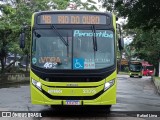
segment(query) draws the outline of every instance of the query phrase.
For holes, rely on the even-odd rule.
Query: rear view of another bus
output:
[[[148,76],[152,76],[154,73],[154,66],[152,65],[147,65],[145,69],[146,71],[146,75]]]
[[[137,77],[142,78],[142,63],[139,61],[130,61],[129,64],[129,73],[130,77]]]
[[[148,61],[142,61],[143,71],[143,76],[150,76],[154,75],[154,67],[151,63],[150,65]]]

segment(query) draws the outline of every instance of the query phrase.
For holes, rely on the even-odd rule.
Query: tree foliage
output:
[[[131,45],[131,46],[135,47],[136,51],[136,53],[135,55],[140,57],[140,58],[150,62],[152,65],[153,63],[156,68],[156,75],[158,75],[158,62],[160,58],[160,48],[159,50],[160,42],[160,10],[159,5],[160,7],[160,1],[158,0],[151,0],[153,1],[145,0],[116,0],[115,7],[119,14],[117,15],[121,16],[129,18],[128,19],[128,24],[126,25],[126,29],[130,29],[134,30],[135,36],[135,37]]]
[[[75,3],[75,9],[78,10],[76,9],[81,10],[87,10],[98,11],[98,9],[96,5],[96,2],[93,0],[86,0],[86,2],[82,2],[81,0],[73,0],[71,1]]]
[[[102,7],[106,9],[106,11],[115,13],[116,15],[117,13],[117,12],[115,8],[115,0],[99,0],[99,2],[102,2]]]
[[[117,9],[119,13],[119,16],[128,17],[128,27],[131,28],[140,27],[144,30],[148,29],[152,29],[154,27],[160,28],[160,10],[159,5],[160,7],[160,1],[158,0],[126,0],[116,0],[115,7],[115,9]]]
[[[159,30],[155,32],[154,29],[152,29],[147,31],[137,30],[137,35],[136,35],[134,40],[131,45],[134,46],[136,46],[136,50],[138,51],[137,56],[139,56],[139,58],[144,59],[147,61],[148,61],[154,65],[158,70],[158,61],[160,57],[160,48],[159,50],[160,42],[160,30]]]
[[[23,50],[18,47],[19,45],[19,35],[21,31],[21,28],[23,24],[30,25],[31,23],[31,17],[34,12],[52,10],[65,10],[68,6],[70,2],[70,0],[9,0],[4,3],[6,4],[1,4],[0,7],[2,14],[0,18],[0,59],[2,67],[2,72],[4,69],[5,63],[5,59],[7,55],[8,52],[16,54],[26,55],[29,56],[30,52],[30,46],[31,38],[30,31],[26,31],[26,45],[24,49]],[[80,2],[80,0],[76,0],[78,1],[74,1],[78,4],[77,5],[81,6],[81,9],[94,10],[99,10],[95,7],[95,3],[93,0],[89,0],[85,3]]]
[[[126,31],[131,31],[131,34],[135,36],[133,43],[130,45],[136,49],[136,55],[144,59],[149,61],[157,67],[158,63],[158,59],[160,58],[160,53],[159,49],[160,43],[159,44],[160,38],[160,29],[159,31],[160,25],[160,0],[150,0],[152,1],[146,0],[99,0],[99,2],[102,2],[102,6],[108,11],[113,12],[120,17],[124,17],[128,18],[128,23],[125,27]],[[4,62],[7,52],[13,52],[17,54],[29,55],[30,44],[31,38],[30,31],[26,31],[26,47],[22,50],[18,48],[19,42],[19,35],[21,31],[21,28],[24,23],[30,26],[31,22],[31,17],[34,12],[48,10],[54,10],[52,9],[61,10],[65,10],[69,4],[71,0],[11,0],[7,0],[7,3],[0,5],[0,10],[2,11],[2,15],[0,17],[0,59],[2,66],[2,71],[4,68]],[[79,0],[73,0],[71,1],[76,3],[76,7],[83,10],[94,10],[98,11],[95,0],[88,0],[84,3]]]
[[[30,45],[31,39],[30,31],[26,31],[26,45],[25,49],[21,50],[18,46],[19,46],[19,35],[21,31],[21,28],[24,23],[28,25],[32,24],[31,23],[31,17],[34,12],[51,10],[52,9],[66,9],[67,5],[68,7],[69,0],[30,0],[32,1],[26,0],[17,0],[11,1],[13,0],[8,0],[5,4],[1,4],[0,7],[2,14],[0,18],[0,59],[2,68],[2,72],[4,70],[4,66],[6,54],[9,52],[17,54],[20,54],[29,56],[30,49]],[[3,52],[1,51],[5,51],[5,53]]]

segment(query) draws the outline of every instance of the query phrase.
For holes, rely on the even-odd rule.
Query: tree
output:
[[[0,21],[0,59],[2,68],[1,71],[3,72],[4,70],[5,62],[7,54],[7,45],[9,42],[8,37],[9,39],[9,37],[12,33],[10,21],[11,21],[10,18],[10,14],[11,16],[14,12],[14,8],[13,10],[9,5],[0,5],[1,11],[2,9],[4,14],[5,15],[1,16]]]
[[[135,54],[138,56],[142,59],[146,59],[144,60],[148,61],[155,66],[156,70],[156,76],[158,76],[158,72],[159,66],[158,62],[160,57],[160,48],[159,50],[160,42],[160,30],[159,30],[155,32],[154,29],[149,30],[145,31],[140,30],[138,31],[136,36],[132,44],[130,45],[135,46],[136,46],[136,50],[139,51]]]
[[[136,50],[137,51],[135,55],[136,55],[143,59],[147,60],[156,67],[156,77],[158,74],[158,61],[160,58],[160,53],[158,45],[159,45],[159,41],[160,37],[159,33],[160,23],[160,11],[159,7],[160,5],[160,1],[158,0],[154,0],[150,1],[146,0],[116,0],[115,7],[119,14],[117,15],[121,16],[129,18],[128,19],[128,25],[127,23],[126,29],[134,29],[135,31],[135,37],[133,41],[132,46],[134,46]]]
[[[146,0],[116,0],[115,6],[116,10],[118,10],[120,16],[128,17],[128,27],[131,28],[141,27],[142,28],[145,30],[148,29],[152,29],[154,27],[160,28],[160,11],[159,7],[160,5],[160,1],[158,0],[154,0],[150,1]]]
[[[96,6],[96,2],[93,0],[86,0],[86,2],[84,2],[80,0],[72,0],[73,4],[74,2],[76,6],[75,5],[75,9],[86,10],[91,10],[94,11],[92,10],[98,11],[98,8]]]
[[[115,1],[117,0],[99,0],[99,2],[102,2],[102,7],[106,9],[106,11],[115,13],[116,15],[117,13],[117,12],[115,8]]]
[[[15,47],[19,45],[19,35],[21,31],[21,28],[24,23],[28,25],[32,24],[31,23],[31,18],[33,13],[38,11],[54,9],[66,9],[67,5],[68,7],[69,0],[30,0],[32,1],[26,0],[16,0],[14,1],[10,0],[8,3],[1,5],[0,6],[2,13],[2,15],[0,19],[0,58],[2,67],[2,71],[4,71],[4,62],[7,52],[14,52],[15,54],[20,53],[23,55],[27,55],[27,58],[29,58],[30,50],[30,42],[31,38],[30,31],[26,31],[26,45],[25,49],[21,50],[22,49],[17,49],[17,47]],[[5,48],[9,47],[9,49],[8,50]],[[28,63],[27,60],[26,63]]]

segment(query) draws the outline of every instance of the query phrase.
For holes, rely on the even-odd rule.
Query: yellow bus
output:
[[[32,104],[46,105],[55,106],[66,106],[70,105],[77,106],[75,105],[84,106],[102,106],[109,107],[113,104],[116,104],[116,91],[117,63],[116,59],[117,49],[117,43],[122,46],[121,42],[117,42],[116,35],[116,18],[114,14],[104,12],[78,11],[40,11],[42,12],[37,12],[32,15],[31,32],[32,37],[31,42],[31,59],[30,78],[31,100]],[[25,28],[20,35],[21,40],[20,47],[24,49],[24,44]]]
[[[137,77],[142,78],[142,74],[143,76],[142,71],[142,66],[143,68],[141,61],[131,60],[129,63],[129,76],[131,77],[135,77],[133,76]]]

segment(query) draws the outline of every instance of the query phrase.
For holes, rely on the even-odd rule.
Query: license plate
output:
[[[80,105],[80,100],[66,100],[66,105]]]

